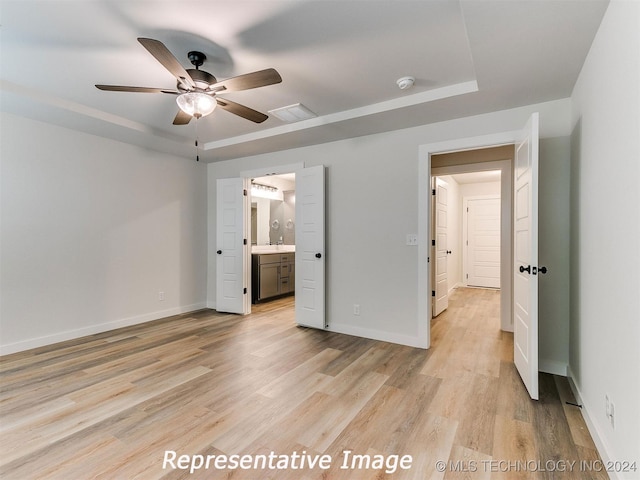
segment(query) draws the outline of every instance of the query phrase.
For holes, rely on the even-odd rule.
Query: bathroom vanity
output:
[[[272,298],[295,293],[295,253],[290,251],[284,252],[275,250],[262,253],[252,253],[252,303],[257,303]]]

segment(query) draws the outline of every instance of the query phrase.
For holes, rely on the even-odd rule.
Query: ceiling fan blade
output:
[[[256,123],[262,123],[269,117],[262,113],[245,106],[225,99],[217,98],[217,102],[219,106],[223,109],[248,120],[252,121]]]
[[[180,92],[164,89],[159,88],[143,87],[126,86],[112,85],[105,85],[97,84],[96,87],[101,90],[108,91],[130,92],[143,93],[162,93],[179,94]]]
[[[191,88],[195,88],[195,83],[191,77],[180,63],[175,57],[167,48],[163,43],[157,40],[148,38],[141,37],[137,39],[167,70],[175,76],[178,81],[187,87]]]
[[[185,125],[189,123],[192,118],[192,116],[185,112],[181,110],[178,110],[178,112],[175,118],[174,117],[173,125]]]
[[[229,91],[237,91],[251,89],[283,82],[279,73],[275,69],[271,68],[234,77],[216,83],[211,87],[215,90],[220,87],[224,87],[224,90]]]

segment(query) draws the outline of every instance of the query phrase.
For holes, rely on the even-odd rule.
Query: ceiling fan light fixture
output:
[[[180,109],[184,112],[196,118],[200,118],[209,115],[215,110],[217,103],[215,97],[201,92],[188,92],[180,95],[175,99]]]

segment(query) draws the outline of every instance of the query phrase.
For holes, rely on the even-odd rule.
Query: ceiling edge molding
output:
[[[285,134],[314,128],[344,121],[417,105],[460,95],[477,92],[478,85],[476,80],[447,86],[423,92],[344,111],[294,123],[216,141],[208,142],[203,147],[205,151],[212,150]]]
[[[153,128],[138,122],[116,115],[112,114],[75,102],[57,97],[46,93],[40,90],[17,84],[0,78],[0,90],[19,96],[24,97],[36,102],[65,110],[72,113],[96,119],[102,121],[127,129],[137,131],[141,133],[155,136],[182,144],[186,140],[181,136],[171,135],[164,131],[159,131]]]

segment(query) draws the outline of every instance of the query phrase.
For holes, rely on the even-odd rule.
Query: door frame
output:
[[[246,184],[253,178],[275,175],[293,173],[304,168],[304,162],[270,167],[265,167],[252,170],[241,171],[239,176],[244,179]],[[245,314],[250,314],[252,306],[251,300],[252,296],[251,261],[251,245],[249,241],[249,248],[246,249],[245,256],[246,254],[245,263],[246,267],[243,276],[244,284],[247,285],[247,293],[246,298],[249,300],[245,306]],[[250,191],[249,193],[249,200],[246,205],[244,214],[245,222],[248,223],[247,230],[247,237],[250,238],[251,228],[251,210]]]
[[[431,177],[456,173],[465,173],[469,171],[490,170],[501,170],[501,201],[508,201],[510,205],[508,221],[509,226],[509,241],[503,246],[508,252],[509,257],[505,262],[501,252],[501,328],[508,331],[513,331],[513,269],[511,212],[513,201],[513,168],[512,161],[486,162],[431,169],[431,155],[438,154],[479,149],[516,143],[520,137],[520,129],[487,135],[463,138],[440,142],[419,145],[418,182],[419,186],[418,225],[418,335],[424,348],[430,348],[430,332],[432,305],[431,286],[430,238],[429,233],[431,222]],[[496,168],[495,163],[503,163]]]

